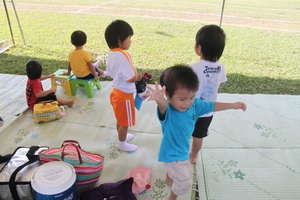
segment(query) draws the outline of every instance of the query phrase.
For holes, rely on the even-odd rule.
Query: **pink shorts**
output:
[[[185,161],[180,161],[169,163],[164,163],[166,170],[166,171],[171,179],[173,180],[173,183],[171,188],[174,194],[177,195],[183,195],[190,191],[192,187],[192,186],[191,165],[189,160]]]
[[[110,101],[113,108],[114,112],[118,125],[130,127],[135,125],[135,114],[134,99],[133,94],[125,93],[119,90],[114,88],[111,93],[110,96]]]

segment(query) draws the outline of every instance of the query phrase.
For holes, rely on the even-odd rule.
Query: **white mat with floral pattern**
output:
[[[246,112],[230,110],[216,113],[210,128],[210,135],[204,139],[204,143],[196,165],[199,199],[230,200],[251,199],[298,199],[300,195],[299,189],[300,181],[300,136],[299,132],[300,124],[300,96],[282,95],[263,95],[219,94],[219,101],[244,101],[249,108]],[[0,89],[0,104],[1,110],[0,114],[5,120],[5,125],[0,130],[0,138],[1,154],[10,153],[20,146],[43,145],[51,147],[59,147],[63,140],[70,139],[77,140],[84,150],[100,153],[105,156],[105,165],[98,184],[109,182],[115,182],[126,177],[128,170],[138,166],[145,166],[152,169],[151,182],[151,188],[143,193],[136,196],[141,199],[165,200],[170,188],[164,184],[165,171],[163,165],[157,161],[157,157],[161,136],[160,126],[155,114],[156,104],[152,102],[144,102],[140,111],[137,111],[137,124],[129,130],[136,136],[130,143],[138,145],[139,149],[132,153],[120,152],[117,148],[117,134],[115,128],[115,120],[109,100],[109,94],[111,90],[111,82],[105,81],[101,82],[102,89],[95,92],[95,98],[88,98],[82,90],[78,90],[76,96],[77,100],[73,108],[66,108],[66,115],[56,121],[43,124],[36,124],[33,119],[32,112],[26,109],[25,92],[26,76],[10,76],[4,83],[1,78],[1,85],[7,89]],[[63,89],[59,87],[57,93],[61,98],[72,99],[72,97],[65,94]],[[194,192],[190,192],[178,200],[194,199]],[[9,79],[16,78],[20,82],[9,83]],[[45,87],[50,87],[50,80],[44,81]],[[8,76],[0,74],[0,78]]]

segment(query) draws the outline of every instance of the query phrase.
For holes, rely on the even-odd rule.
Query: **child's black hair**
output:
[[[200,45],[201,46],[201,50],[205,60],[212,61],[210,62],[215,62],[219,60],[222,55],[225,45],[226,36],[224,32],[219,26],[215,25],[205,25],[207,26],[203,26],[198,32],[197,31],[195,44],[196,46]]]
[[[78,30],[74,31],[71,35],[71,43],[75,46],[82,46],[86,43],[87,39],[87,37],[86,33],[80,30]]]
[[[187,89],[189,91],[197,91],[199,86],[199,82],[198,77],[195,73],[192,68],[187,65],[182,64],[178,64],[171,67],[167,68],[163,77],[163,85],[166,86],[166,93],[170,99],[173,95],[174,95],[175,91],[181,88]]]
[[[110,49],[119,47],[118,41],[120,41],[122,44],[124,40],[130,36],[133,36],[134,33],[132,28],[126,21],[120,20],[113,20],[108,26],[105,31],[105,39],[107,44]]]
[[[38,61],[34,60],[29,60],[26,64],[26,71],[28,78],[32,80],[36,80],[40,78],[42,74],[42,66]]]
[[[163,87],[165,85],[164,82],[164,77],[166,73],[169,69],[170,68],[168,68],[164,69],[164,70],[161,74],[159,79],[161,87]]]

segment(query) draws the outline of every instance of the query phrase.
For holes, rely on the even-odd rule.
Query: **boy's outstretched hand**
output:
[[[148,101],[152,100],[156,101],[157,105],[158,105],[158,109],[161,115],[164,115],[168,106],[168,103],[166,98],[165,97],[165,93],[166,87],[164,86],[160,89],[158,84],[156,80],[155,82],[155,88],[153,89],[152,87],[148,86],[147,87],[150,91],[152,93],[146,93],[145,95],[149,97],[148,100]]]
[[[155,83],[155,88],[153,88],[148,85],[147,87],[150,91],[152,93],[146,93],[145,96],[149,96],[148,101],[153,100],[157,102],[161,100],[165,100],[165,96],[164,98],[165,93],[165,89],[166,89],[164,85],[161,89],[160,89],[158,84],[156,80]]]
[[[243,102],[228,103],[224,102],[215,102],[215,106],[214,111],[219,111],[231,109],[240,109],[244,111],[248,108],[247,107],[245,103]]]
[[[244,112],[247,108],[247,107],[245,103],[243,102],[237,102],[233,103],[233,108],[231,109],[242,109]]]

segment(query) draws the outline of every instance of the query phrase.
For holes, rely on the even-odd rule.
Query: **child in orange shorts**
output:
[[[131,140],[135,135],[128,133],[128,127],[135,126],[135,115],[134,98],[133,94],[137,91],[136,90],[135,82],[142,80],[142,75],[137,73],[136,69],[133,67],[131,58],[130,54],[124,50],[128,50],[131,44],[131,38],[133,34],[133,30],[131,26],[126,22],[122,20],[115,20],[109,24],[105,31],[105,39],[110,50],[108,54],[107,62],[106,67],[106,71],[107,75],[113,77],[112,85],[113,89],[110,95],[110,101],[113,108],[116,120],[116,128],[118,133],[119,143],[119,150],[130,152],[136,151],[138,147],[135,145],[127,143],[127,141]]]

